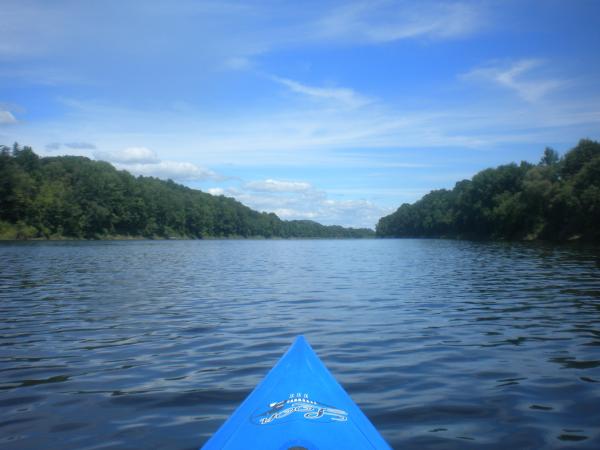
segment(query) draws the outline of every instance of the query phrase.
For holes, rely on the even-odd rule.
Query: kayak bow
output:
[[[357,449],[389,449],[389,446],[367,418],[325,367],[303,336],[299,336],[285,354],[231,416],[203,446],[203,450],[220,449],[272,449],[276,450]]]

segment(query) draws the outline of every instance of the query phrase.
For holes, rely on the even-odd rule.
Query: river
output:
[[[4,449],[56,448],[67,449],[191,449],[200,447],[271,368],[297,335],[304,334],[325,364],[394,448],[600,448],[600,248],[588,246],[434,240],[211,240],[203,241],[129,241],[0,243],[0,446]]]

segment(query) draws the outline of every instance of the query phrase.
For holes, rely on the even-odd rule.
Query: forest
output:
[[[255,211],[232,198],[212,195],[177,184],[171,180],[165,181],[152,177],[134,176],[126,171],[117,170],[109,163],[76,156],[40,157],[29,147],[15,144],[11,147],[0,145],[0,239],[93,239],[116,238],[194,238],[253,237],[274,238],[351,238],[374,237],[374,230],[326,226],[307,220],[282,221],[276,214]]]
[[[188,238],[257,237],[270,238],[362,238],[375,236],[373,230],[326,226],[307,220],[282,221],[275,213],[258,212],[229,197],[212,195],[166,180],[141,176],[136,177],[126,171],[116,169],[109,163],[76,156],[40,157],[29,147],[0,146],[0,239]],[[546,148],[538,164],[526,162],[507,164],[481,171],[470,179],[457,182],[452,190],[440,189],[431,192],[413,204],[403,204],[394,213],[379,220],[376,229],[376,237],[433,237],[526,240],[573,240],[600,241],[600,143],[584,139],[562,156],[550,148]]]
[[[600,241],[600,143],[585,139],[562,156],[550,148],[546,148],[538,164],[524,162],[507,164],[481,171],[470,179],[457,182],[452,190],[443,189],[432,191],[413,204],[403,204],[394,213],[380,219],[375,230],[378,237],[436,237],[517,240],[543,240],[556,241],[573,240]]]

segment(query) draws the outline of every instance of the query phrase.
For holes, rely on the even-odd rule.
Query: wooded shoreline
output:
[[[381,218],[377,226],[377,237],[444,237],[501,240],[524,240],[563,241],[576,240],[600,242],[600,143],[589,140],[581,140],[576,147],[561,156],[554,150],[547,147],[538,165],[523,161],[519,164],[513,163],[481,171],[470,179],[457,182],[452,190],[443,189],[432,191],[414,204],[403,204],[394,214]]]
[[[136,177],[126,171],[118,170],[108,163],[75,156],[39,157],[31,147],[24,147],[14,144],[12,148],[0,145],[0,239],[102,239],[114,237],[168,238],[172,237],[195,239],[218,238],[353,238],[374,237],[374,230],[365,228],[347,228],[335,225],[326,226],[310,220],[281,220],[276,214],[255,211],[232,198],[213,195],[178,184],[173,181],[141,176]]]
[[[367,228],[347,228],[335,225],[326,226],[310,220],[281,220],[276,214],[255,211],[232,198],[216,196],[175,183],[151,177],[136,177],[105,162],[77,156],[39,157],[30,147],[0,146],[0,240],[56,240],[253,239],[436,238],[515,241],[600,242],[600,143],[585,139],[563,156],[547,147],[538,165],[523,161],[481,171],[470,179],[457,182],[454,188],[434,190],[413,204],[403,204],[392,214],[380,219],[375,232]]]

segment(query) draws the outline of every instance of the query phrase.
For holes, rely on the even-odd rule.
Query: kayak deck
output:
[[[295,449],[390,449],[388,445],[367,418],[325,367],[303,336],[299,336],[285,354],[231,416],[205,444],[202,449]]]

